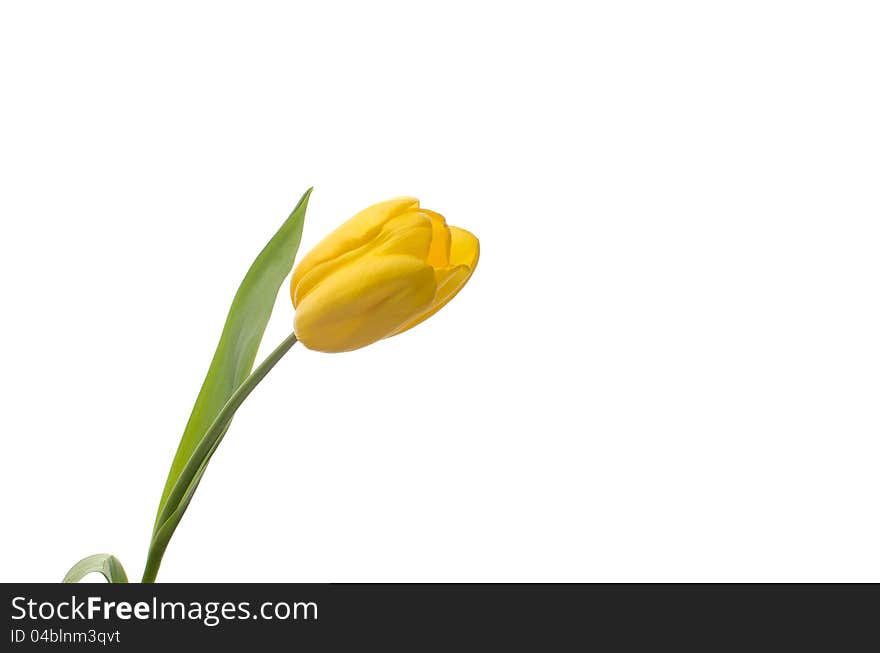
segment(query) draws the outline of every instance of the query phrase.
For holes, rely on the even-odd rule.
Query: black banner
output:
[[[4,613],[7,627],[0,650],[20,651],[62,649],[136,651],[174,645],[222,646],[236,651],[252,646],[265,650],[361,648],[416,651],[439,645],[465,650],[515,646],[535,649],[584,647],[599,643],[618,649],[660,644],[705,647],[731,643],[756,648],[787,646],[801,642],[838,648],[847,642],[874,642],[873,625],[880,611],[880,587],[873,585],[770,585],[406,584],[168,584],[146,585],[72,584],[3,584]]]

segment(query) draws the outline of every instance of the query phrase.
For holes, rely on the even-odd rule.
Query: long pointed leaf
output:
[[[167,545],[189,504],[199,484],[210,459],[222,440],[237,410],[258,384],[291,348],[297,341],[296,335],[291,333],[260,365],[239,387],[232,395],[207,431],[178,477],[178,481],[169,493],[165,511],[161,514],[158,521],[159,525],[154,532],[143,577],[143,582],[154,582]]]
[[[161,529],[160,517],[175,510],[177,506],[166,506],[167,500],[181,473],[206,432],[230,397],[251,372],[261,340],[282,283],[292,269],[301,237],[305,213],[311,188],[303,196],[286,221],[257,257],[242,282],[234,298],[216,351],[173,460],[158,509],[154,533]]]

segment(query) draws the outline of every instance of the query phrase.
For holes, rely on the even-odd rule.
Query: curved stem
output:
[[[90,573],[96,572],[102,574],[109,583],[128,583],[128,579],[120,561],[114,556],[107,554],[96,554],[82,559],[73,566],[64,577],[61,583],[78,583],[82,578]]]
[[[247,378],[233,393],[215,418],[184,467],[165,503],[157,522],[151,542],[142,582],[154,582],[167,545],[200,480],[208,461],[223,437],[235,413],[247,397],[277,363],[292,347],[297,341],[296,335],[292,332]]]

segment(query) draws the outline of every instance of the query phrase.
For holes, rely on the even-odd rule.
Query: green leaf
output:
[[[142,581],[151,583],[155,580],[162,557],[170,539],[179,523],[197,488],[209,461],[228,429],[234,414],[254,389],[297,341],[295,333],[291,333],[253,372],[236,390],[221,410],[181,472],[175,485],[169,494],[166,504],[169,510],[161,515],[161,526],[154,532]]]
[[[228,400],[249,375],[253,367],[259,346],[280,288],[293,266],[302,233],[303,223],[311,188],[303,196],[289,217],[257,257],[244,278],[234,298],[216,351],[173,460],[163,492],[154,527],[154,535],[162,528],[164,520],[179,507],[168,503],[168,499],[181,474],[203,438]]]
[[[62,581],[64,583],[77,583],[88,574],[94,572],[101,573],[109,583],[128,583],[128,579],[120,561],[114,556],[107,554],[97,554],[85,558],[76,563],[68,572]]]

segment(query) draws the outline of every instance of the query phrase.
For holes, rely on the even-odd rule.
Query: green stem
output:
[[[247,378],[233,393],[215,418],[184,467],[165,503],[157,522],[151,542],[142,582],[150,583],[155,581],[164,552],[182,514],[187,506],[204,470],[205,466],[225,433],[236,411],[253,390],[297,341],[296,335],[291,333]]]

